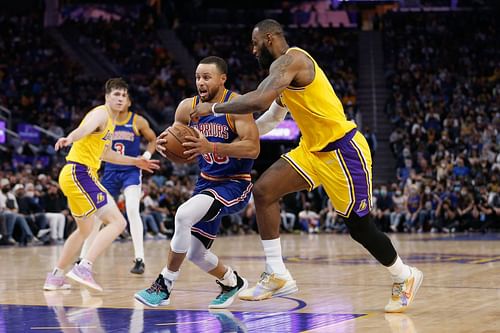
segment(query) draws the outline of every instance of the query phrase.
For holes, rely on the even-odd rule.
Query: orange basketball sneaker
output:
[[[411,273],[410,277],[401,283],[393,283],[391,300],[390,298],[388,305],[385,306],[385,311],[391,313],[397,313],[406,311],[408,307],[413,300],[422,282],[423,278],[423,273],[415,267],[410,267]]]
[[[288,270],[284,276],[279,277],[274,273],[270,274],[266,272],[262,272],[259,282],[255,285],[257,286],[241,291],[238,296],[241,300],[254,301],[258,301],[268,299],[274,297],[287,295],[298,291],[298,288],[290,273],[289,274]]]

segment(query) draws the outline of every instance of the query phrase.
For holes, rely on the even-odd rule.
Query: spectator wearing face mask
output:
[[[430,188],[428,189],[426,188],[424,200],[426,205],[430,211],[429,220],[429,225],[432,229],[432,227],[436,220],[436,210],[441,201],[440,192],[441,191],[436,188],[434,190]]]
[[[470,175],[470,171],[469,167],[465,166],[464,161],[462,158],[457,158],[456,163],[456,164],[453,168],[453,175],[457,178],[462,178],[467,177]]]
[[[50,227],[50,243],[54,244],[64,239],[65,228],[66,224],[66,218],[71,215],[69,213],[64,195],[60,192],[56,183],[51,183],[48,187],[47,191],[40,199],[40,205],[44,211]]]
[[[311,206],[310,202],[306,202],[304,206],[304,210],[300,211],[298,216],[299,218],[299,222],[304,230],[309,232],[307,233],[318,233],[319,231],[319,219],[320,217],[318,213],[312,210],[311,211]]]
[[[418,217],[423,205],[422,202],[422,197],[418,189],[418,185],[414,184],[409,186],[409,192],[407,197],[405,206],[407,210],[406,222],[405,231],[411,232],[415,232],[418,221]]]
[[[37,234],[37,238],[41,238],[45,236],[50,230],[46,217],[38,203],[39,198],[35,197],[33,186],[31,183],[29,192],[27,192],[23,184],[18,184],[14,186],[13,191],[16,197],[18,205],[18,212],[23,215],[27,222],[33,232]]]
[[[399,231],[401,224],[404,223],[405,213],[405,207],[406,196],[402,193],[401,189],[397,188],[392,194],[393,210],[390,215],[390,227],[391,231],[395,232]]]
[[[473,196],[469,191],[467,186],[463,186],[460,190],[460,194],[458,199],[457,214],[458,212],[459,227],[458,225],[459,231],[466,230],[471,223],[473,218],[472,213],[474,206],[474,200]]]
[[[390,216],[392,209],[393,211],[393,206],[392,195],[389,194],[387,190],[387,186],[384,185],[380,187],[380,191],[377,197],[377,206],[374,213],[375,221],[380,230],[386,232],[389,230],[390,222]]]

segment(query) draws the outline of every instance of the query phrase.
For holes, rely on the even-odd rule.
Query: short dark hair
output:
[[[280,34],[284,35],[284,32],[282,27],[280,23],[273,19],[264,19],[256,24],[254,28],[258,28],[260,33],[269,33]]]
[[[228,72],[228,68],[227,64],[225,60],[219,57],[215,56],[209,56],[200,60],[199,64],[215,64],[218,70],[223,74],[227,74]]]
[[[128,85],[124,79],[120,78],[111,78],[106,81],[105,86],[105,94],[110,94],[112,90],[128,90]]]

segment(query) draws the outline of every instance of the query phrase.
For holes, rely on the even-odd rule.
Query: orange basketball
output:
[[[189,161],[187,156],[183,154],[186,149],[182,144],[182,143],[186,142],[185,137],[190,136],[198,137],[198,134],[195,129],[192,128],[181,123],[175,122],[171,127],[167,129],[167,135],[162,138],[167,141],[162,145],[165,149],[164,153],[169,160],[175,163],[190,163],[194,162],[193,160]]]

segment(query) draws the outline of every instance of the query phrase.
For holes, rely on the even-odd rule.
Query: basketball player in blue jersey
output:
[[[218,117],[212,115],[201,117],[195,121],[190,121],[190,113],[196,105],[202,102],[214,102],[223,103],[232,99],[236,94],[223,88],[227,77],[227,64],[222,58],[212,56],[201,60],[196,70],[197,96],[183,100],[176,110],[175,121],[194,127],[199,131],[199,138],[189,137],[191,141],[183,144],[190,149],[185,153],[192,158],[197,158],[201,172],[192,197],[178,208],[175,217],[175,230],[170,246],[167,264],[151,287],[137,292],[135,298],[146,305],[155,307],[169,304],[171,291],[183,261],[186,256],[201,269],[216,277],[221,290],[220,294],[209,304],[209,308],[225,308],[231,305],[238,293],[247,287],[247,281],[239,276],[231,267],[225,265],[209,250],[218,232],[222,216],[237,213],[246,206],[250,198],[252,187],[250,174],[254,160],[260,152],[258,131],[252,115],[230,115]],[[157,150],[162,153],[165,131],[161,134],[157,143]]]
[[[324,72],[309,53],[297,47],[289,47],[281,25],[274,20],[266,19],[255,25],[252,34],[253,53],[262,67],[269,70],[269,74],[254,91],[249,92],[228,103],[199,103],[191,115],[194,119],[210,114],[246,114],[265,111],[273,104],[275,109],[281,108],[274,102],[277,98],[290,111],[302,134],[300,144],[273,164],[259,179],[255,185],[254,192],[257,220],[266,258],[265,270],[256,286],[248,289],[239,294],[240,299],[257,301],[291,293],[297,290],[296,284],[283,263],[279,234],[280,218],[279,200],[285,194],[305,190],[311,190],[320,185],[325,189],[337,213],[344,217],[351,237],[362,245],[383,265],[387,268],[393,279],[392,295],[384,310],[388,312],[403,312],[408,308],[423,280],[422,271],[404,264],[387,236],[377,229],[369,214],[372,204],[372,186],[371,155],[366,139],[357,129],[355,123],[347,120],[342,105]]]
[[[126,210],[131,233],[135,256],[134,265],[130,272],[136,274],[143,274],[145,268],[144,257],[143,234],[143,224],[140,216],[141,182],[141,170],[135,166],[121,165],[110,163],[105,163],[103,175],[101,179],[101,183],[116,200],[122,190],[125,197]],[[156,135],[145,118],[129,110],[131,103],[129,96],[127,107],[118,114],[115,124],[115,130],[113,136],[112,149],[122,155],[136,157],[140,155],[140,151],[141,137],[144,137],[148,142],[146,150],[143,154],[143,158],[149,160],[156,149]],[[86,240],[82,249],[81,257],[83,258],[89,245],[97,234],[100,226],[100,222],[96,222],[94,228],[92,235]]]

